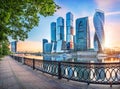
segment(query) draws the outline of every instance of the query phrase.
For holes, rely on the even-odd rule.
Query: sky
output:
[[[100,10],[104,11],[105,15],[105,22],[104,26],[105,38],[105,47],[120,47],[120,0],[54,0],[56,4],[60,6],[62,8],[56,11],[53,16],[50,16],[46,17],[40,16],[40,21],[38,26],[34,28],[31,32],[29,32],[28,36],[29,36],[27,40],[30,41],[38,41],[42,43],[42,39],[48,39],[50,43],[51,38],[50,31],[50,26],[51,22],[56,22],[56,19],[61,16],[62,17],[63,17],[65,21],[64,24],[66,24],[66,13],[69,12],[73,13],[74,17],[74,33],[75,31],[75,20],[78,18],[80,18],[88,16],[89,18],[90,31],[91,43],[91,48],[93,48],[93,39],[95,30],[94,27],[93,22],[93,18],[96,9],[100,9]],[[64,30],[66,34],[66,26],[64,29]]]

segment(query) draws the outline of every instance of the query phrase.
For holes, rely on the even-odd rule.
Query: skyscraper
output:
[[[76,47],[75,47],[77,51],[85,51],[89,49],[90,47],[90,33],[89,28],[88,17],[83,17],[85,18],[78,18],[76,21]]]
[[[104,12],[100,10],[96,10],[96,12],[93,19],[94,23],[95,30],[94,41],[94,47],[95,51],[100,51],[100,52],[104,50],[104,40],[105,42],[104,38],[105,40],[104,35]]]
[[[56,24],[57,23],[53,22],[51,24],[51,42],[55,42],[56,40]]]
[[[61,17],[60,16],[57,20],[57,24],[56,35],[56,41],[57,43],[56,52],[63,52],[62,47],[62,45],[64,41],[64,19]]]
[[[52,53],[56,52],[56,22],[52,22],[51,25],[51,41],[52,47],[51,51]]]
[[[45,53],[45,43],[48,43],[48,40],[47,39],[43,39],[43,53]]]
[[[67,49],[70,50],[68,49],[73,49],[73,31],[74,33],[73,28],[73,14],[70,12],[69,11],[66,15],[66,39]]]
[[[57,20],[57,24],[56,35],[56,41],[63,40],[64,42],[64,19],[61,17],[60,16]]]

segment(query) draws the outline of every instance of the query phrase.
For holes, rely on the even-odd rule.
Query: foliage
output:
[[[56,13],[56,10],[60,8],[58,5],[57,6],[53,0],[0,0],[0,42],[8,39],[8,38],[10,35],[13,39],[18,40],[23,40],[27,38],[28,36],[27,34],[33,27],[38,25],[40,17],[40,15],[46,16],[50,16],[54,14],[55,11]]]
[[[9,44],[8,40],[4,40],[6,41],[2,41],[0,45],[0,57],[7,55],[11,54],[10,53],[9,46]]]

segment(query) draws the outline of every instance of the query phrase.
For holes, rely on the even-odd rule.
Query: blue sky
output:
[[[104,29],[105,33],[106,47],[111,47],[120,46],[120,38],[119,40],[120,34],[119,36],[120,32],[120,0],[53,0],[62,8],[56,12],[53,16],[46,17],[40,16],[40,22],[37,28],[36,26],[30,33],[29,31],[29,38],[26,40],[33,41],[37,41],[42,42],[42,39],[45,38],[49,40],[50,43],[50,23],[52,22],[56,22],[56,19],[60,16],[62,16],[65,20],[66,22],[65,16],[66,18],[66,13],[70,11],[71,12],[73,13],[74,17],[74,33],[75,31],[75,22],[76,18],[79,18],[87,16],[89,17],[90,32],[91,38],[91,47],[93,47],[93,39],[94,33],[93,18],[95,11],[95,9],[99,9],[104,11],[105,15],[105,24]],[[66,29],[67,28],[63,29],[66,30]]]

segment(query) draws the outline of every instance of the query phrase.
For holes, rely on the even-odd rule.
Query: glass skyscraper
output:
[[[87,51],[90,47],[90,35],[89,26],[88,17],[83,17],[85,18],[78,18],[76,21],[76,48],[75,46],[76,50],[77,51]]]
[[[100,10],[96,10],[96,12],[93,19],[94,23],[95,30],[94,41],[94,47],[95,51],[99,51],[99,52],[104,50],[104,40],[105,42],[104,38],[105,40],[104,35],[104,12]]]
[[[61,17],[60,16],[57,20],[57,24],[56,35],[56,41],[63,40],[64,42],[64,19]]]
[[[48,41],[47,39],[43,39],[43,53],[45,53],[45,44],[49,42]]]
[[[12,43],[11,41],[11,51],[15,53],[16,51],[17,53],[17,41],[13,41]]]
[[[55,42],[56,40],[56,22],[52,22],[51,25],[51,42]]]
[[[56,22],[52,22],[51,25],[51,41],[52,47],[51,51],[52,53],[56,52],[56,43],[57,45],[56,40]]]
[[[73,27],[73,14],[70,12],[69,11],[66,15],[66,39],[67,49],[70,50],[68,49],[73,49],[73,32],[74,34]]]
[[[60,16],[57,20],[57,24],[56,35],[56,41],[57,43],[56,52],[63,52],[62,47],[64,40],[64,19],[61,17]]]

